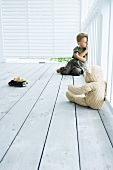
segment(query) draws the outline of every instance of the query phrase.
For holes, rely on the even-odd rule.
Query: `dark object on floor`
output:
[[[25,81],[27,80],[21,79],[20,78],[20,77],[16,78],[15,78],[8,83],[9,86],[22,87],[23,87],[25,86],[29,83]]]

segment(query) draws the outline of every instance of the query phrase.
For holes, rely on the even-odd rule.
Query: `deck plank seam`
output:
[[[79,169],[81,170],[81,164],[80,151],[79,138],[78,125],[77,113],[76,108],[76,104],[74,104],[75,108],[75,117],[76,125],[77,139],[78,149],[78,153],[79,165]]]
[[[80,151],[79,138],[78,126],[78,122],[76,108],[76,104],[74,102],[75,112],[75,118],[76,126],[77,138],[78,152],[79,166],[79,170],[81,170],[81,164]],[[73,78],[73,86],[74,84],[74,76]]]
[[[10,78],[14,75],[14,72],[10,72],[10,74],[7,76],[6,77],[2,77],[8,73],[3,74],[1,78],[1,75],[0,76],[1,79],[0,80],[0,84],[2,88],[4,84],[4,81]],[[22,73],[24,69],[26,69],[26,67],[24,65],[23,68],[16,68],[16,72],[18,74],[20,72],[20,69]],[[15,68],[14,69],[15,70]],[[1,81],[1,80],[3,80]]]
[[[56,98],[53,108],[50,120],[49,125],[47,131],[47,132],[44,143],[42,151],[39,162],[37,170],[41,169],[40,168],[41,163],[44,152],[45,147],[47,140],[50,128],[53,116],[53,115],[55,108],[58,97],[61,85],[62,79],[63,79],[63,75],[62,75],[59,86]]]
[[[49,82],[55,73],[55,71],[47,82],[45,86],[39,96],[31,109],[29,113],[22,124],[15,136],[12,141],[8,148],[1,159],[0,162],[1,163],[9,150],[16,138],[19,133],[24,125],[30,114],[35,106],[39,99],[46,87]],[[38,81],[38,80],[37,79],[37,81]]]
[[[7,73],[8,70],[3,71],[3,73],[1,72],[3,74],[0,74],[0,77],[1,75],[3,76],[4,75]],[[14,67],[9,70],[12,71],[15,70],[16,67],[16,65]],[[22,67],[22,69],[24,69],[24,67],[27,67],[23,65]],[[19,65],[17,69],[21,69],[19,68]],[[6,69],[8,69],[6,68]],[[2,69],[3,70],[3,69]]]
[[[104,128],[108,138],[113,149],[113,143],[108,132],[103,120],[99,111],[100,110],[97,110],[99,115]]]
[[[30,64],[29,65],[25,65],[25,66],[23,65],[22,68],[19,67],[18,68],[15,68],[15,67],[9,71],[11,72],[11,75],[9,75],[3,79],[2,80],[5,80],[13,74],[12,71],[14,70],[15,71],[15,69],[17,70],[18,73],[20,70],[22,71],[23,70],[26,69],[26,67],[28,67]],[[6,75],[7,73],[5,72],[4,74],[2,74],[2,76]],[[7,71],[8,71],[8,70]],[[1,79],[0,80],[1,80]]]
[[[29,76],[31,76],[35,74],[45,66],[47,64],[44,64],[44,65],[34,72]],[[28,75],[27,79],[29,77]]]
[[[48,67],[46,71],[38,78],[39,81],[40,79],[46,72],[47,70],[51,69],[49,68],[53,66],[52,65],[51,63],[50,67]],[[52,76],[54,74],[53,72]]]
[[[1,121],[10,111],[16,104],[20,101],[31,88],[35,85],[38,80],[40,80],[40,79],[46,72],[52,65],[48,68],[47,69],[34,83],[28,88],[28,90],[19,98],[18,102],[17,100],[16,102],[8,111],[4,116],[0,118]]]
[[[98,109],[97,110],[97,111],[101,120],[102,123],[106,133],[110,143],[113,149],[113,143],[108,132],[103,120],[100,113]],[[85,80],[85,75],[83,75],[83,76]],[[107,102],[106,104],[108,105]]]
[[[30,70],[27,70],[26,72],[23,73],[23,72],[22,72],[19,74],[20,76],[19,77],[21,77],[21,74],[23,78],[25,74],[28,73],[28,71],[31,71],[31,69],[33,69],[34,67],[33,68],[30,68]],[[26,80],[27,78],[33,75],[36,73],[36,71],[29,76],[26,77]],[[2,86],[1,87],[4,87],[4,82],[2,81],[2,84],[1,84]],[[11,76],[8,76],[8,78],[5,79],[3,80],[6,80],[9,79],[9,77],[11,77]],[[10,88],[10,92],[12,92],[13,89]],[[39,71],[42,67],[41,68],[38,68],[38,70],[37,71]],[[7,94],[4,95],[4,96],[1,97],[5,97]],[[17,75],[18,71],[16,72]],[[13,77],[14,78],[15,76]],[[1,95],[1,93],[0,94]],[[36,67],[36,66],[35,66]],[[24,68],[25,69],[25,68]],[[22,71],[22,70],[21,70]],[[12,76],[13,76],[13,75]]]

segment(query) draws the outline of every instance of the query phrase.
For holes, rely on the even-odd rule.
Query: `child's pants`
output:
[[[69,61],[65,67],[61,67],[60,69],[60,73],[63,75],[67,75],[80,76],[78,75],[83,74],[83,70],[82,69],[77,67],[77,66],[74,65],[74,59],[70,60],[72,61]]]

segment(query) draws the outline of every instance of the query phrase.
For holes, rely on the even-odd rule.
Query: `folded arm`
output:
[[[68,89],[72,94],[77,95],[81,95],[87,93],[92,90],[91,86],[89,84],[85,84],[87,85],[84,85],[80,87],[75,87],[74,85],[70,85],[69,84]]]
[[[74,58],[76,58],[83,62],[86,62],[88,59],[88,54],[87,56],[88,50],[88,48],[86,48],[86,50],[80,54],[78,52],[73,54]]]

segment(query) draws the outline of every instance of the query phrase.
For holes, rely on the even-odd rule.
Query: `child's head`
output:
[[[84,33],[79,33],[81,34],[78,34],[76,38],[77,40],[78,45],[82,48],[86,48],[88,44],[88,35]]]

